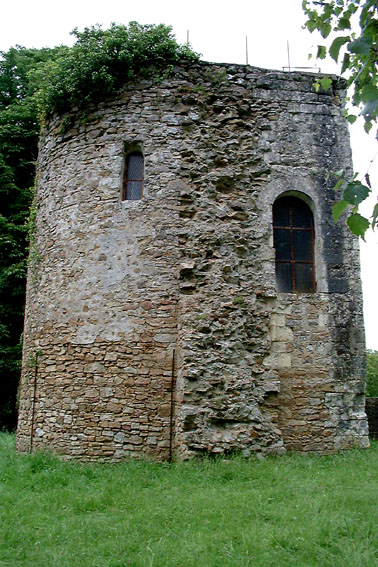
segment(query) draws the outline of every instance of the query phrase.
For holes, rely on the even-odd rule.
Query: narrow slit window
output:
[[[312,213],[308,205],[296,197],[287,196],[277,199],[273,206],[273,223],[277,292],[295,292],[314,293],[316,289],[314,253],[314,243],[315,239],[313,217]]]
[[[134,152],[128,153],[126,157],[125,164],[123,184],[123,200],[138,200],[142,199],[144,178],[144,158],[142,153],[135,150]]]

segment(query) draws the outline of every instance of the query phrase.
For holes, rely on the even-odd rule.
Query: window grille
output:
[[[144,177],[144,158],[141,152],[134,151],[126,155],[123,184],[123,200],[139,200],[142,198]]]
[[[274,243],[276,258],[276,276],[277,292],[301,292],[314,293],[316,289],[314,254],[314,225],[312,212],[306,203],[296,197],[287,196],[277,199],[273,206],[273,221]]]

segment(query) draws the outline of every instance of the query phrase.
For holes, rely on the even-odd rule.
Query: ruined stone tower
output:
[[[310,451],[329,452],[354,445],[368,446],[363,373],[364,338],[359,273],[358,244],[342,223],[334,224],[330,211],[335,197],[326,172],[351,166],[349,139],[342,111],[342,86],[334,77],[332,91],[315,93],[312,75],[271,71],[246,66],[203,63],[175,69],[171,78],[158,83],[146,80],[127,86],[118,97],[91,108],[85,119],[54,118],[48,125],[41,141],[36,202],[37,211],[28,282],[17,449],[49,448],[65,456],[93,460],[144,456],[162,459],[175,455],[182,458],[201,453]]]

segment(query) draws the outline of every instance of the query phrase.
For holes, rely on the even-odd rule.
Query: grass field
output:
[[[0,433],[0,567],[273,567],[376,567],[378,563],[378,444],[374,443],[369,451],[354,450],[343,454],[323,457],[294,455],[247,460],[236,457],[226,461],[197,461],[169,464],[134,462],[110,465],[82,465],[63,462],[48,454],[16,455],[13,435]]]

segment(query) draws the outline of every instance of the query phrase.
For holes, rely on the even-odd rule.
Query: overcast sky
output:
[[[318,38],[301,29],[304,19],[301,8],[302,0],[215,0],[193,0],[186,2],[166,0],[145,0],[141,2],[126,0],[67,0],[57,3],[50,0],[15,0],[4,3],[1,8],[0,27],[0,50],[7,51],[11,46],[20,45],[27,47],[50,47],[61,44],[71,45],[73,41],[70,31],[98,24],[108,27],[111,22],[126,24],[133,20],[143,24],[160,23],[171,25],[179,42],[186,42],[188,33],[193,49],[201,54],[203,60],[217,62],[246,63],[246,37],[248,37],[248,61],[250,65],[279,69],[288,65],[288,41],[291,65],[303,67],[319,63],[308,61],[308,55]],[[366,244],[361,244],[361,255],[367,347],[378,350],[378,333],[375,329],[378,318],[378,305],[376,289],[378,285],[378,233],[368,235]],[[354,126],[351,133],[355,170],[364,174],[378,150],[378,143],[362,132],[361,126]],[[370,176],[374,186],[378,188],[378,157],[370,167]],[[320,64],[322,72],[337,72],[338,67],[331,60]],[[372,197],[370,208],[372,208],[376,197]]]

